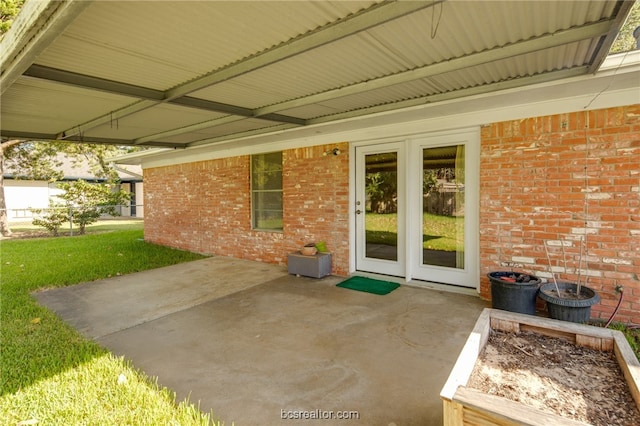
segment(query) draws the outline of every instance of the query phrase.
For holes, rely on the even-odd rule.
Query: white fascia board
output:
[[[604,72],[615,70],[619,68],[640,67],[640,48],[635,50],[631,51],[609,55],[603,63],[596,74],[596,75],[600,74]]]
[[[115,157],[111,157],[106,159],[107,162],[112,162],[117,164],[138,165],[142,164],[143,161],[149,158],[156,156],[175,152],[176,149],[166,148],[154,148],[146,150],[131,153]]]
[[[640,103],[640,51],[610,56],[596,75],[579,76],[563,80],[446,101],[333,122],[231,140],[225,142],[177,150],[153,150],[127,156],[115,160],[127,164],[141,164],[144,168],[159,167],[183,163],[333,143],[398,138],[419,134],[480,126],[496,122],[629,105]]]

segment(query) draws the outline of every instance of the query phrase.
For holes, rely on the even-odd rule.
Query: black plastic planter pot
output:
[[[500,271],[487,274],[491,283],[492,307],[498,309],[525,314],[534,315],[535,313],[536,302],[540,281],[536,276],[514,272]]]
[[[539,294],[540,298],[546,301],[550,318],[577,323],[586,323],[590,318],[591,306],[600,301],[600,297],[594,290],[581,285],[580,298],[575,297],[577,290],[577,284],[570,282],[558,282],[558,288],[561,293],[567,293],[568,297],[558,297],[555,285],[552,281],[541,285]]]

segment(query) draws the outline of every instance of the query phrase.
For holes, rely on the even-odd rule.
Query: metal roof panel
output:
[[[370,5],[375,2],[253,2],[249,3],[228,1],[216,2],[164,2],[94,2],[46,52],[38,58],[38,63],[42,65],[161,90],[166,90],[194,78],[275,46]],[[260,37],[247,36],[254,33]]]
[[[446,99],[506,87],[501,83],[533,81],[532,76],[572,76],[596,69],[631,7],[631,2],[595,0],[585,1],[480,1],[386,2],[367,0],[358,2],[330,1],[258,2],[93,2],[83,8],[70,8],[66,17],[60,7],[41,7],[32,21],[23,20],[29,37],[41,39],[41,43],[7,37],[0,41],[0,48],[12,42],[9,67],[10,84],[3,86],[2,127],[25,135],[34,132],[92,136],[107,143],[153,143],[162,141],[183,145],[209,138],[224,138],[312,123],[320,116],[335,119],[354,115],[349,112],[394,109],[434,99]],[[50,19],[60,25],[48,25]]]
[[[239,134],[253,131],[259,129],[278,127],[273,122],[257,119],[246,119],[238,121],[204,129],[194,132],[173,136],[157,140],[161,142],[180,143],[178,144],[192,143],[208,139],[216,138],[232,134]]]
[[[30,132],[39,133],[56,133],[62,129],[87,121],[106,110],[115,110],[136,100],[127,97],[61,85],[42,80],[25,77],[21,77],[3,95],[1,104],[2,128],[8,130],[26,129]]]

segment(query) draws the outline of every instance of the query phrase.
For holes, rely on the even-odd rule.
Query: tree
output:
[[[20,140],[7,140],[0,143],[0,231],[3,236],[11,236],[11,231],[8,222],[8,220],[4,190],[4,174],[7,169],[11,169],[16,178],[36,180],[54,181],[62,177],[62,173],[57,169],[60,165],[56,158],[57,154],[60,150],[64,150],[66,143],[59,142],[55,143],[48,143]]]
[[[59,230],[64,223],[69,221],[70,216],[69,215],[68,210],[65,206],[50,199],[48,205],[48,209],[37,209],[33,210],[33,213],[39,215],[31,221],[34,225],[43,227],[49,231],[54,236],[58,236]]]
[[[5,150],[10,148],[14,145],[21,143],[23,141],[13,140],[8,141],[0,143],[0,233],[4,236],[10,236],[11,232],[8,223],[8,219],[6,206],[6,202],[4,192],[4,154]]]
[[[60,183],[58,186],[65,192],[57,197],[64,201],[63,203],[69,213],[68,219],[74,224],[78,225],[80,234],[84,234],[86,226],[97,221],[102,215],[107,214],[113,216],[118,216],[117,206],[127,203],[130,196],[128,192],[121,189],[116,189],[117,185],[113,182],[109,183],[92,184],[82,180]],[[56,210],[54,214],[58,214]]]
[[[60,168],[61,164],[58,154],[63,153],[75,162],[84,162],[89,164],[92,172],[97,178],[105,179],[114,184],[118,178],[117,172],[108,162],[108,158],[142,149],[137,147],[124,147],[105,145],[70,143],[63,141],[50,141],[46,142],[18,140],[10,140],[1,142],[0,149],[0,174],[1,176],[9,168],[17,179],[40,180],[55,182],[63,177]],[[9,227],[4,192],[4,183],[2,177],[0,176],[0,231],[3,236],[10,236],[11,232]]]
[[[87,225],[95,222],[103,215],[119,216],[117,206],[127,203],[130,195],[127,191],[118,188],[117,183],[113,182],[107,183],[89,183],[83,180],[64,182],[57,185],[65,192],[57,197],[63,202],[49,200],[49,208],[34,210],[41,215],[33,220],[33,224],[47,229],[56,237],[59,229],[64,222],[70,222],[79,226],[79,234],[84,234]]]
[[[376,172],[367,173],[366,178],[366,191],[367,197],[370,203],[370,211],[378,214],[393,213],[397,212],[397,172],[380,171]]]
[[[619,33],[610,50],[610,54],[624,52],[636,49],[636,41],[633,35],[635,30],[640,26],[640,2],[636,1],[633,6],[631,11],[625,23]]]
[[[17,16],[25,0],[0,0],[0,36],[7,32],[11,26],[15,17]]]

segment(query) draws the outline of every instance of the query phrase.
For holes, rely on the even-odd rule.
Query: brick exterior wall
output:
[[[599,292],[602,302],[592,308],[592,317],[609,318],[619,300],[615,286],[624,286],[624,300],[615,319],[640,323],[640,105],[623,107],[532,118],[496,123],[483,127],[480,170],[480,217],[481,297],[490,298],[490,285],[486,273],[495,270],[505,270],[505,263],[517,264],[517,268],[544,278],[551,278],[544,246],[544,240],[555,241],[556,248],[550,252],[556,270],[564,269],[564,260],[558,260],[558,244],[564,244],[569,266],[579,258],[579,241],[586,240],[582,277],[588,274],[588,286]],[[570,275],[563,278],[577,279],[577,268],[568,267]]]
[[[337,275],[349,275],[349,152],[347,143],[309,147],[284,151],[283,156],[284,173],[283,177],[285,253],[295,251],[308,242],[326,241],[329,252],[333,252],[333,273]],[[322,155],[326,151],[338,147],[341,155]]]
[[[349,270],[348,215],[349,164],[347,143],[288,150],[283,151],[283,232],[252,231],[251,220],[250,172],[250,156],[244,156],[145,169],[145,239],[150,242],[202,253],[220,255],[286,265],[288,253],[295,251],[308,242],[325,241],[329,250],[333,253],[333,275],[347,275]],[[341,154],[323,156],[323,152],[336,147],[341,148]]]
[[[506,264],[516,264],[515,269],[547,278],[551,278],[543,241],[557,242],[564,241],[570,274],[561,278],[576,279],[579,241],[585,239],[586,247],[581,275],[587,274],[588,286],[599,292],[602,302],[592,308],[592,317],[609,318],[618,301],[616,286],[624,286],[624,300],[615,320],[640,323],[640,105],[539,117],[495,123],[483,127],[481,134],[480,183],[480,297],[490,299],[490,286],[486,273],[506,269]],[[349,174],[348,143],[284,150],[283,161],[284,231],[278,233],[251,230],[250,181],[250,157],[246,156],[191,163],[145,170],[145,237],[148,241],[194,251],[286,265],[287,255],[308,242],[325,241],[333,256],[333,275],[349,274],[349,245],[348,210]],[[323,156],[324,152],[337,147],[343,152],[338,156]],[[554,270],[562,269],[562,262],[555,258]]]

